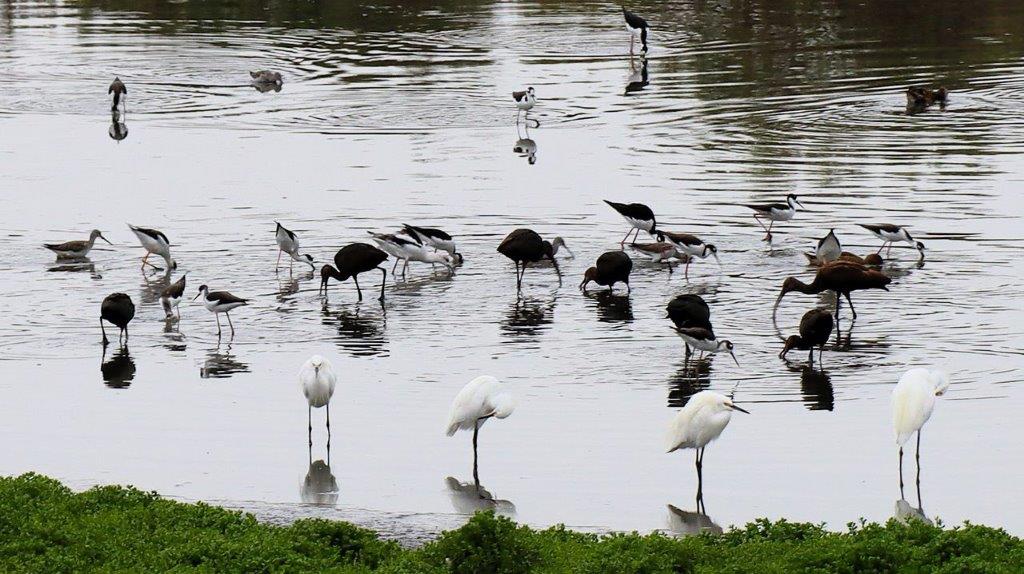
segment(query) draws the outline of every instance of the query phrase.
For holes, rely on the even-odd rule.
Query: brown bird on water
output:
[[[615,283],[622,282],[626,284],[628,293],[630,291],[629,278],[633,265],[632,261],[628,255],[621,251],[608,251],[599,256],[594,266],[587,269],[579,288],[585,292],[587,284],[592,281],[600,285],[605,286],[611,291]]]
[[[829,310],[820,308],[808,311],[802,318],[799,327],[799,335],[792,335],[786,339],[783,350],[779,354],[779,359],[785,359],[787,353],[792,349],[809,350],[809,362],[813,365],[813,352],[815,347],[819,347],[819,362],[820,362],[824,344],[826,343],[833,329],[833,318]]]
[[[118,106],[124,102],[123,98],[127,93],[127,89],[124,83],[117,76],[115,78],[108,88],[108,95],[113,93],[113,98],[111,107],[111,111],[118,111]],[[124,106],[126,112],[126,103]]]
[[[358,300],[362,301],[362,294],[358,282],[358,275],[378,268],[382,273],[382,282],[379,300],[383,306],[385,298],[384,293],[387,271],[379,266],[389,257],[386,253],[375,247],[365,243],[352,243],[338,250],[334,257],[335,266],[325,265],[321,268],[321,283],[320,290],[326,298],[329,279],[343,281],[352,278],[357,288]]]
[[[907,104],[910,107],[924,107],[929,106],[935,103],[946,104],[948,97],[948,90],[944,87],[940,87],[935,90],[929,88],[918,86],[911,86],[906,90]]]
[[[884,261],[882,257],[877,253],[872,253],[862,257],[847,251],[843,251],[835,261],[844,261],[858,264],[870,267],[877,267],[883,265]],[[815,254],[809,253],[804,253],[807,258],[810,265],[817,266],[823,265],[820,260]]]
[[[879,271],[867,268],[863,265],[846,261],[836,261],[820,266],[811,284],[804,283],[795,277],[788,277],[783,283],[781,291],[773,308],[773,319],[784,296],[792,290],[806,294],[818,294],[824,291],[832,291],[836,293],[836,323],[840,309],[840,295],[844,295],[849,303],[854,320],[857,315],[850,296],[851,291],[869,289],[882,289],[888,291],[887,285],[891,283],[891,279]]]
[[[513,231],[499,244],[497,251],[512,260],[516,264],[517,284],[517,290],[521,290],[522,280],[528,263],[536,263],[546,258],[550,260],[560,277],[560,271],[555,256],[560,247],[568,248],[561,237],[557,237],[551,242],[542,239],[540,235],[531,229],[521,228]]]

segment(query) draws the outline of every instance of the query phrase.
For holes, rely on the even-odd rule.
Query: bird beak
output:
[[[778,309],[785,294],[784,290],[783,292],[781,292],[776,301],[773,307],[773,312],[772,316],[774,321],[777,313],[777,309]]]
[[[102,239],[110,245],[114,245],[112,243],[103,236],[101,233],[98,237]]]
[[[718,265],[721,267],[721,263],[719,257],[718,258],[717,252],[712,252],[712,254]]]
[[[881,288],[886,291],[889,291],[889,288],[886,286],[882,286]]]
[[[586,283],[587,285],[588,280],[585,279],[580,283],[579,288],[581,291],[585,289]]]
[[[794,199],[794,202],[798,204],[802,209],[806,209],[806,208],[798,199]]]
[[[570,258],[575,258],[575,256],[571,249],[567,247],[564,243],[563,245],[563,249],[564,248],[566,252],[568,252]]]
[[[730,354],[739,368],[740,365],[737,359],[732,351],[730,351]]]
[[[730,408],[737,411],[742,412],[746,414],[751,414],[746,410],[733,404],[728,406]]]
[[[199,292],[193,299],[193,301],[197,300],[198,298],[202,293],[203,292]]]

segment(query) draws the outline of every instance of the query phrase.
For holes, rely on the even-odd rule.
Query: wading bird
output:
[[[203,303],[207,310],[214,313],[217,322],[218,330],[218,337],[221,337],[221,325],[219,321],[219,314],[225,314],[229,323],[232,337],[235,334],[229,313],[233,309],[246,305],[249,300],[240,298],[226,291],[220,291],[210,292],[207,285],[200,285],[198,293],[193,301],[203,295]]]
[[[713,328],[710,319],[710,309],[708,305],[698,294],[683,294],[671,299],[666,308],[668,317],[674,324],[677,329],[690,328],[702,329],[713,333]],[[690,345],[684,339],[685,349],[685,357],[689,357],[691,353]]]
[[[628,293],[630,291],[629,278],[633,265],[631,258],[621,251],[608,251],[599,256],[594,266],[587,269],[579,288],[585,292],[587,284],[592,281],[602,286],[607,286],[611,292],[615,283],[622,282],[626,284]]]
[[[100,321],[102,336],[102,342],[105,347],[109,342],[105,333],[105,329],[103,323],[104,320],[111,323],[119,328],[119,343],[120,345],[123,337],[124,345],[127,345],[128,339],[128,333],[127,326],[134,317],[135,313],[135,306],[130,297],[123,293],[113,293],[104,298],[101,304],[101,314]]]
[[[493,377],[485,375],[477,377],[465,385],[455,398],[451,407],[446,433],[450,438],[459,430],[473,430],[473,451],[474,455],[473,472],[475,482],[479,485],[477,458],[478,433],[481,426],[490,418],[504,419],[514,412],[515,400],[511,393]]]
[[[647,243],[632,243],[629,247],[633,250],[650,258],[652,262],[667,262],[673,258],[677,258],[686,261],[690,258],[687,255],[683,254],[671,243],[664,241],[663,242]]]
[[[717,247],[712,244],[706,244],[698,237],[691,234],[657,231],[657,237],[659,242],[667,240],[677,247],[678,250],[687,255],[684,275],[688,280],[688,268],[691,261],[695,258],[706,259],[709,255],[713,256],[717,263],[721,266],[717,253]]]
[[[275,268],[276,270],[280,264],[281,253],[287,253],[292,261],[298,261],[302,263],[310,265],[311,269],[315,270],[315,266],[313,258],[309,254],[303,255],[299,255],[299,241],[295,233],[283,227],[279,222],[275,221],[276,226],[275,233],[275,239],[279,249],[277,261]],[[292,264],[290,261],[290,269]]]
[[[344,281],[351,277],[357,288],[358,300],[362,300],[361,290],[358,283],[358,275],[373,269],[379,269],[382,273],[381,293],[378,300],[383,304],[384,300],[384,290],[386,282],[386,270],[378,265],[387,260],[387,254],[374,246],[363,243],[352,243],[342,248],[334,255],[334,262],[335,266],[325,265],[321,268],[321,285],[320,290],[326,297],[329,279],[333,278],[338,281]]]
[[[836,260],[859,264],[866,266],[879,267],[883,265],[884,261],[880,254],[874,253],[861,257],[850,252],[843,251]],[[816,254],[809,253],[804,253],[810,265],[819,266],[826,264],[821,262]]]
[[[670,423],[666,438],[667,453],[683,449],[696,449],[695,462],[698,478],[698,501],[702,500],[702,469],[705,448],[712,441],[718,438],[730,422],[732,410],[749,414],[749,412],[734,404],[730,398],[712,391],[700,391],[692,396]]]
[[[177,317],[180,321],[180,313],[179,304],[183,296],[186,286],[186,272],[176,281],[161,291],[160,299],[161,305],[165,312],[166,319],[170,319],[174,317],[174,311],[177,310]]]
[[[687,346],[687,353],[686,358],[689,357],[691,347],[695,350],[701,351],[701,359],[704,353],[715,353],[721,351],[728,352],[739,367],[739,363],[734,354],[734,345],[728,340],[717,340],[715,334],[709,329],[694,327],[689,327],[685,328],[676,328],[677,334],[683,339]]]
[[[514,91],[512,94],[517,110],[517,118],[516,122],[518,126],[521,114],[525,113],[524,120],[528,120],[528,113],[536,105],[536,99],[535,92],[533,87],[529,87],[524,91]]]
[[[902,470],[903,446],[916,431],[917,434],[917,483],[920,484],[920,453],[921,429],[929,419],[934,409],[936,397],[944,394],[950,385],[949,375],[941,371],[915,368],[906,372],[900,379],[893,391],[892,398],[893,424],[899,449],[899,472],[901,493],[904,485]]]
[[[641,230],[653,235],[657,232],[655,216],[651,208],[646,205],[638,203],[623,204],[605,200],[603,201],[617,212],[630,224],[630,228],[626,235],[620,243],[620,245],[624,245],[630,234],[634,232],[634,237],[632,241],[635,244]]]
[[[167,265],[168,272],[177,268],[177,264],[171,257],[169,240],[165,234],[160,231],[153,229],[139,227],[128,224],[129,227],[139,240],[141,244],[147,252],[146,256],[142,260],[142,268],[144,269],[147,264],[156,269],[160,269],[151,263],[148,263],[148,258],[151,254],[155,254],[163,258]]]
[[[773,319],[784,296],[791,291],[795,291],[806,294],[818,294],[824,291],[833,291],[836,295],[836,323],[838,323],[840,306],[840,295],[845,296],[849,304],[854,320],[857,315],[850,296],[851,291],[870,289],[880,289],[888,291],[887,285],[891,284],[891,279],[878,271],[859,264],[843,261],[834,261],[819,268],[811,284],[805,284],[795,277],[788,277],[783,283],[782,288],[773,308]]]
[[[113,96],[111,108],[111,111],[117,111],[121,105],[126,113],[126,105],[125,98],[127,94],[127,89],[124,83],[117,76],[115,78],[108,88],[108,95],[112,94]]]
[[[107,243],[112,245],[102,234],[99,230],[94,229],[91,232],[88,240],[75,240],[57,244],[44,244],[44,247],[50,250],[56,254],[57,259],[76,259],[85,258],[93,247],[97,238],[102,239]]]
[[[840,242],[834,233],[834,229],[830,229],[829,233],[824,237],[818,241],[815,253],[815,257],[820,264],[827,263],[839,259],[843,251]]]
[[[517,290],[521,290],[522,280],[528,263],[536,263],[546,258],[552,261],[553,265],[560,278],[560,272],[555,256],[561,246],[572,254],[561,237],[556,237],[550,242],[542,239],[540,235],[531,229],[521,228],[513,231],[499,244],[497,251],[516,263],[517,285]]]
[[[326,407],[326,426],[328,434],[327,444],[330,445],[330,426],[329,405],[335,389],[337,379],[332,364],[326,359],[318,355],[314,355],[303,364],[299,372],[299,381],[308,404],[308,430],[309,446],[312,447],[312,435],[311,414],[312,408]]]
[[[647,37],[649,25],[645,19],[628,10],[623,5],[622,10],[627,29],[630,34],[630,55],[632,56],[634,52],[635,35],[639,32],[641,44],[642,44],[641,52],[645,55],[648,51]]]
[[[407,224],[403,224],[403,230],[400,232],[410,237],[425,246],[430,246],[437,250],[445,251],[451,255],[455,262],[461,264],[464,260],[463,256],[456,250],[456,245],[451,235],[439,229],[413,226]]]
[[[888,246],[887,253],[887,257],[891,249],[892,243],[898,241],[909,243],[918,251],[921,259],[923,259],[925,248],[923,243],[914,239],[906,228],[892,224],[880,224],[876,225],[860,224],[861,227],[867,230],[884,242],[877,252],[880,253],[882,249]]]
[[[796,194],[789,194],[786,199],[786,203],[758,204],[746,204],[746,206],[754,211],[754,218],[762,228],[767,232],[764,241],[772,241],[772,236],[771,232],[774,222],[792,220],[795,215],[797,206],[804,207],[798,200]],[[768,227],[764,226],[763,219],[767,219],[771,222]]]
[[[799,335],[792,335],[786,339],[783,350],[779,353],[779,358],[785,360],[786,354],[792,349],[809,350],[808,362],[813,365],[813,352],[815,347],[819,347],[819,363],[822,355],[824,345],[828,340],[834,324],[831,312],[825,309],[814,309],[805,313],[799,325]]]
[[[374,240],[383,251],[396,257],[396,267],[399,260],[404,262],[402,276],[406,274],[410,261],[414,261],[434,264],[438,263],[444,265],[450,272],[454,272],[454,259],[449,253],[435,250],[431,251],[424,245],[415,241],[411,241],[391,234],[381,234],[369,232]]]

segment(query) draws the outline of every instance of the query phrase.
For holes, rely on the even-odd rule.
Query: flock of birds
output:
[[[793,349],[809,351],[808,359],[813,365],[815,348],[821,353],[839,319],[841,298],[845,298],[855,319],[856,313],[850,296],[853,291],[874,289],[887,290],[891,280],[878,269],[894,243],[908,243],[924,258],[924,246],[903,226],[891,224],[864,224],[860,225],[883,242],[877,252],[861,256],[845,251],[833,230],[823,237],[806,259],[818,269],[810,284],[791,276],[783,282],[773,310],[773,318],[784,296],[792,291],[805,294],[835,293],[835,311],[819,308],[806,312],[800,321],[799,332],[787,338],[779,355],[782,359]],[[337,250],[332,263],[320,266],[320,291],[326,298],[329,282],[352,280],[362,301],[358,275],[375,270],[381,271],[380,301],[383,305],[388,272],[382,265],[394,257],[393,276],[401,263],[403,276],[412,261],[440,265],[452,272],[465,261],[452,236],[440,229],[405,225],[396,234],[370,233],[371,244],[356,241]],[[695,235],[664,230],[658,224],[654,211],[647,204],[605,202],[629,224],[619,250],[604,252],[585,272],[579,289],[585,292],[590,282],[610,289],[622,282],[628,291],[633,261],[624,250],[626,245],[636,254],[656,262],[683,262],[687,279],[690,263],[711,257],[720,263],[717,247]],[[726,429],[733,411],[748,412],[733,402],[733,398],[710,390],[695,393],[669,424],[666,445],[668,452],[693,448],[698,479],[698,510],[701,504],[703,452]],[[914,368],[902,376],[893,392],[893,422],[899,447],[901,490],[903,445],[916,432],[919,458],[921,428],[931,415],[936,397],[943,394],[950,384],[946,373]],[[479,430],[488,419],[504,419],[513,413],[516,402],[509,390],[492,376],[479,376],[468,383],[453,400],[447,427],[449,437],[460,430],[473,430],[474,478],[478,488],[477,445]],[[729,353],[739,366],[732,341],[717,338],[710,319],[710,306],[697,294],[678,295],[667,304],[667,314],[684,344],[687,361],[693,353]],[[574,256],[561,236],[548,241],[529,228],[512,230],[496,248],[515,265],[517,291],[522,291],[526,267],[548,260],[560,275],[556,256],[561,249]],[[316,355],[303,364],[298,375],[309,409],[309,439],[312,446],[312,408],[327,408],[328,446],[330,429],[329,406],[338,379],[331,364],[326,358]],[[100,323],[104,346],[109,343],[103,322],[108,322],[119,328],[119,341],[127,345],[129,324],[135,316],[135,307],[129,295],[114,292],[101,302]],[[803,204],[791,193],[780,203],[747,205],[758,225],[765,231],[764,241],[772,242],[774,224],[793,220]],[[161,269],[149,261],[151,254],[163,259],[167,274],[177,269],[168,237],[160,230],[128,225],[146,252],[140,266]],[[246,305],[250,300],[201,285],[195,297],[215,316],[220,337],[220,314],[224,314],[234,335],[230,312]],[[275,234],[279,267],[283,256],[316,270],[316,260],[301,251],[297,234],[276,222]],[[110,243],[99,230],[92,230],[88,239],[44,245],[60,259],[85,259],[98,238]],[[160,300],[167,319],[180,318],[179,304],[185,296],[186,273],[162,291]],[[623,15],[630,34],[630,55],[638,34],[643,56],[648,52],[648,22],[623,7]],[[948,90],[913,87],[907,91],[908,105],[946,104]],[[534,88],[512,93],[518,112],[528,115],[537,102]],[[114,112],[125,105],[127,88],[118,77],[109,87]],[[250,72],[255,84],[280,88],[282,75],[269,71]],[[641,231],[655,241],[638,242]]]

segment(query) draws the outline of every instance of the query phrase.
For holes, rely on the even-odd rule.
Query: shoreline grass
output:
[[[539,531],[487,513],[476,514],[465,526],[447,532],[420,548],[404,549],[396,542],[380,540],[372,531],[343,522],[304,518],[286,527],[261,523],[250,515],[200,503],[186,504],[128,487],[103,486],[76,493],[52,478],[30,473],[19,477],[0,477],[0,572],[278,572],[515,574],[537,572],[543,573],[630,574],[748,572],[926,572],[951,573],[1024,571],[1024,541],[999,529],[969,524],[949,529],[918,522],[850,525],[845,532],[832,532],[813,524],[760,520],[718,535],[708,534],[679,539],[659,534],[587,534],[554,527]]]

